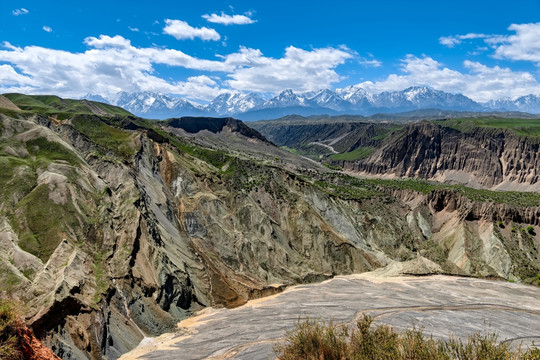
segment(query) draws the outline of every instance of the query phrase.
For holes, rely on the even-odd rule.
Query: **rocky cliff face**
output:
[[[195,117],[181,117],[167,120],[167,124],[172,127],[182,129],[189,133],[197,133],[206,130],[213,133],[217,133],[222,132],[225,128],[229,131],[254,139],[264,142],[268,142],[268,140],[257,131],[247,126],[241,121],[229,117],[223,118]]]
[[[402,131],[398,132],[383,146],[369,157],[358,161],[341,163],[345,169],[370,174],[404,177],[414,177],[465,184],[475,187],[483,187],[501,189],[530,190],[539,190],[540,170],[539,140],[536,138],[519,136],[508,130],[490,129],[477,127],[465,132],[427,122],[409,125]]]
[[[283,168],[278,157],[261,158],[259,152],[211,150],[195,145],[193,134],[186,138],[166,132],[177,123],[157,124],[111,117],[75,116],[62,122],[42,116],[21,115],[18,119],[1,115],[0,173],[0,277],[1,291],[25,302],[27,321],[37,335],[62,359],[116,358],[136,345],[141,339],[173,328],[178,320],[205,306],[237,306],[251,299],[280,291],[287,284],[317,281],[338,274],[359,273],[395,262],[420,258],[431,265],[413,270],[502,277],[516,280],[533,278],[539,270],[538,206],[495,205],[477,201],[449,190],[427,192],[381,186],[369,196],[356,197],[336,193],[331,182],[320,178],[321,173],[298,165]],[[262,150],[272,145],[227,123],[227,129],[218,124],[215,133],[225,133]],[[432,158],[442,151],[429,141],[425,146]]]

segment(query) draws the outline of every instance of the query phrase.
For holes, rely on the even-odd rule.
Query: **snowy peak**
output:
[[[101,96],[101,95],[89,93],[82,97],[82,98],[90,101],[94,101],[109,104],[111,104],[108,100]]]
[[[206,113],[201,105],[193,103],[185,99],[165,95],[160,93],[150,92],[138,92],[132,93],[124,92],[120,92],[116,94],[109,99],[106,99],[99,95],[87,94],[84,98],[91,100],[109,103],[123,108],[139,116],[162,119],[166,118],[175,117],[182,115],[201,115]]]
[[[269,100],[263,104],[263,108],[276,108],[298,106],[306,106],[306,99],[297,95],[290,89],[283,91],[277,96]]]
[[[427,87],[417,86],[413,86],[415,87],[410,87],[402,91],[403,96],[409,101],[414,103],[419,102],[425,99],[430,99],[439,96],[441,92],[431,89]]]
[[[486,103],[485,102],[485,106],[496,110],[519,111],[537,114],[540,113],[540,95],[531,94],[512,99],[506,98],[496,100],[492,100]]]
[[[535,95],[531,94],[529,95],[523,96],[518,98],[514,100],[514,103],[519,110],[522,111],[532,113],[540,113],[540,95]]]
[[[197,110],[201,110],[199,106],[184,99],[172,97],[158,93],[148,92],[131,93],[121,92],[115,105],[131,109],[135,112],[147,113],[151,111],[162,110],[182,109],[195,111]]]
[[[210,103],[206,106],[206,110],[210,113],[221,115],[226,115],[242,113],[253,109],[262,106],[264,102],[264,99],[258,95],[253,93],[224,93],[219,95]]]
[[[454,94],[448,93],[423,86],[414,86],[401,91],[383,92],[374,96],[373,105],[380,108],[387,109],[392,109],[398,111],[405,111],[429,108],[436,108],[446,110],[469,111],[483,111],[483,106],[475,102],[471,99],[461,94]]]
[[[424,109],[433,109],[463,111],[519,111],[540,114],[540,95],[527,95],[512,99],[501,99],[481,104],[461,94],[448,93],[425,86],[415,86],[399,91],[386,91],[376,94],[367,91],[358,84],[335,90],[326,89],[296,94],[292,89],[285,90],[276,96],[266,100],[256,93],[230,92],[222,93],[205,106],[194,103],[184,99],[151,92],[140,92],[134,93],[120,92],[110,99],[94,94],[87,94],[84,99],[105,102],[122,107],[131,112],[142,117],[162,119],[183,116],[232,116],[249,119],[274,118],[293,113],[303,115],[326,114],[352,114],[369,115],[379,112],[400,112]]]
[[[320,107],[327,108],[338,111],[347,109],[349,107],[350,103],[342,98],[339,94],[333,91],[326,89],[313,92],[303,94],[311,104],[315,105]]]

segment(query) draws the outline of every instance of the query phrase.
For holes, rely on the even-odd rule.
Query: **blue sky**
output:
[[[60,1],[50,2],[1,0],[0,12],[0,92],[52,93],[68,97],[78,97],[90,92],[110,97],[119,91],[157,91],[204,102],[225,91],[253,91],[269,95],[290,88],[298,92],[357,85],[371,92],[398,90],[414,85],[426,85],[449,92],[459,92],[479,101],[505,97],[514,97],[531,93],[540,94],[540,4],[537,0],[493,1],[271,1],[258,2],[250,1]]]

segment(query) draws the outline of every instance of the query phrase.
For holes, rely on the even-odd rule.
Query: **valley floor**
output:
[[[465,337],[476,332],[497,332],[500,340],[515,340],[515,344],[527,345],[540,342],[540,288],[507,282],[437,275],[422,277],[404,276],[388,277],[389,270],[380,270],[370,273],[336,277],[323,283],[291,287],[280,294],[252,301],[236,309],[206,309],[197,316],[179,323],[179,333],[163,335],[155,339],[146,339],[138,348],[123,356],[122,360],[135,359],[273,359],[273,345],[301,318],[331,320],[335,323],[353,323],[364,313],[371,315],[376,321],[391,325],[400,331],[411,327],[424,328],[424,334],[440,338],[455,336]]]

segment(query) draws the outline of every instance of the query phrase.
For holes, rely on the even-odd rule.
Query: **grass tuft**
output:
[[[274,345],[274,350],[279,360],[389,360],[449,360],[453,359],[466,360],[495,360],[540,359],[540,349],[533,347],[523,351],[520,347],[514,347],[508,342],[498,342],[497,335],[492,333],[485,334],[477,333],[472,335],[465,341],[453,338],[448,341],[438,340],[425,336],[421,330],[414,328],[401,333],[397,332],[391,327],[387,325],[373,325],[373,318],[365,314],[351,330],[348,326],[307,319],[303,321],[298,321],[293,329],[286,332],[286,339]]]
[[[0,299],[0,359],[7,360],[18,360],[23,358],[22,352],[20,350],[18,335],[23,325],[17,306],[12,300]]]

